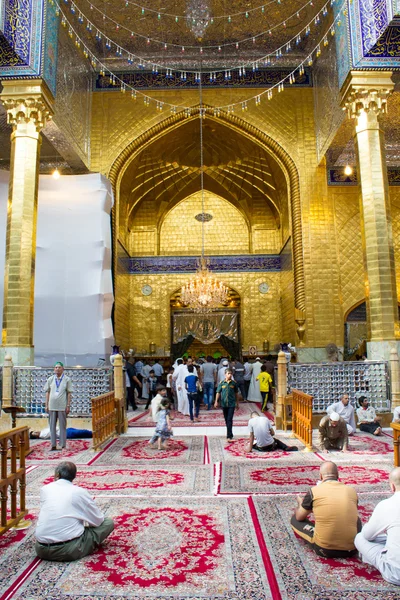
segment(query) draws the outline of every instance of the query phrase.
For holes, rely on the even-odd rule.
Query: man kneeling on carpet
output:
[[[296,451],[298,450],[297,446],[289,446],[277,439],[273,437],[275,434],[272,423],[269,419],[255,411],[251,412],[251,418],[248,423],[250,434],[248,453],[254,449],[262,452],[273,451],[277,449],[288,451]]]
[[[105,517],[87,491],[73,484],[77,472],[76,465],[71,462],[62,462],[55,468],[55,481],[42,487],[40,497],[40,511],[35,534],[36,538],[35,550],[40,559],[55,561],[74,561],[94,552],[110,534],[114,528],[113,520]],[[88,522],[88,526],[83,525]]]
[[[390,474],[389,478],[390,488],[393,494],[390,498],[383,500],[377,504],[369,521],[365,524],[360,533],[356,537],[354,542],[360,554],[362,561],[376,567],[387,582],[400,586],[400,467],[396,467]]]
[[[357,533],[361,528],[361,522],[358,516],[358,499],[355,489],[338,481],[338,469],[335,463],[327,461],[320,466],[320,480],[317,485],[309,489],[304,497],[297,496],[298,505],[291,520],[291,526],[296,533],[309,543],[316,554],[325,558],[346,558],[358,554],[353,541]],[[314,513],[315,523],[310,522],[307,518],[310,513]]]

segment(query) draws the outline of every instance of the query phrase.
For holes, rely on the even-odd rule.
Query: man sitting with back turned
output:
[[[327,461],[320,466],[320,484],[310,488],[304,497],[297,496],[298,505],[291,520],[292,529],[307,542],[311,545],[316,554],[325,558],[344,558],[352,556],[357,553],[354,543],[354,537],[361,528],[361,522],[358,516],[358,511],[357,507],[358,501],[355,489],[338,481],[338,469],[335,463]],[[306,518],[313,512],[315,519],[315,524]]]
[[[87,491],[77,486],[72,483],[76,475],[76,465],[71,462],[62,462],[55,468],[55,481],[42,487],[40,497],[40,512],[35,534],[36,538],[35,551],[40,558],[53,561],[71,561],[79,559],[95,551],[114,529],[114,522],[109,518],[105,518]],[[84,527],[85,521],[90,526]]]
[[[252,452],[253,449],[263,452],[272,451],[279,449],[286,451],[296,451],[298,450],[297,446],[288,446],[280,440],[273,437],[275,433],[274,431],[272,422],[263,415],[261,415],[254,410],[251,414],[251,418],[248,423],[250,434],[248,452]]]
[[[389,478],[390,488],[393,494],[392,496],[378,503],[368,523],[364,525],[361,532],[355,537],[355,545],[360,553],[363,562],[370,564],[377,568],[380,572],[383,578],[390,583],[400,586],[400,467],[396,467],[390,474]]]

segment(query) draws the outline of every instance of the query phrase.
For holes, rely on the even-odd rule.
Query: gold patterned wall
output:
[[[266,202],[266,187],[270,187],[272,195],[268,205],[279,232],[279,250],[290,235],[290,211],[288,207],[287,172],[271,151],[265,150],[265,165],[257,171],[257,165],[245,168],[247,157],[252,158],[263,144],[245,130],[248,125],[269,136],[290,156],[297,170],[300,186],[303,258],[306,299],[306,346],[324,348],[330,342],[343,344],[343,316],[341,282],[341,269],[338,256],[335,200],[327,185],[325,164],[318,164],[315,127],[313,90],[305,89],[287,89],[269,102],[263,100],[259,108],[250,103],[248,110],[238,115],[242,120],[241,135],[227,124],[218,125],[218,119],[206,119],[209,149],[214,142],[221,145],[221,139],[232,156],[232,166],[224,159],[224,171],[218,171],[218,157],[208,152],[209,159],[205,164],[215,185],[222,185],[218,194],[239,208],[252,224],[252,251],[272,251],[272,247],[265,243],[271,223],[256,224],[255,219],[264,215],[259,200]],[[121,213],[128,215],[123,228],[137,226],[144,254],[156,253],[156,229],[160,224],[160,215],[165,213],[170,194],[168,186],[174,171],[181,178],[179,161],[174,158],[178,144],[190,144],[194,134],[179,137],[178,130],[164,141],[159,130],[153,146],[145,145],[143,158],[124,180],[119,200]],[[108,92],[93,95],[92,167],[107,174],[116,158],[131,143],[150,128],[168,118],[167,114],[154,111],[118,92]],[[259,324],[263,318],[276,324],[274,331],[281,331],[282,315],[285,315],[285,338],[291,337],[290,341],[297,342],[294,338],[293,287],[292,271],[276,278],[277,300],[267,307],[274,313],[256,312],[260,307],[253,275],[244,275],[247,285],[239,284],[244,291],[242,310],[244,315],[242,326],[245,344],[264,339],[268,332],[259,333]],[[167,288],[172,292],[177,278],[170,276],[175,283],[167,286],[168,276],[161,276],[160,297],[143,299],[132,289],[132,336],[142,335],[148,340],[152,331],[156,345],[169,345],[164,333],[169,327]],[[188,189],[178,193],[177,202],[198,190],[198,155],[191,146],[184,172]],[[209,106],[245,100],[249,92],[231,89],[204,92],[203,102]],[[178,105],[198,105],[198,94],[194,91],[152,92],[155,98]],[[138,187],[139,180],[148,181],[152,174],[157,201],[151,209],[152,194],[150,187],[143,196]],[[264,187],[262,196],[255,195],[257,175],[265,171],[271,174],[261,182]],[[146,210],[153,213],[153,227],[148,225],[143,215]],[[144,211],[141,217],[136,203],[139,196]],[[235,182],[231,174],[235,169],[239,172]],[[144,319],[144,335],[138,331]],[[226,281],[236,290],[235,282]],[[239,160],[235,153],[243,150]],[[267,279],[262,273],[257,279]],[[159,166],[162,162],[164,178]],[[154,324],[154,316],[161,322]],[[190,123],[184,126],[190,131]],[[157,145],[160,151],[157,159]]]
[[[204,193],[204,211],[213,218],[209,221],[204,223],[204,244],[206,254],[210,255],[249,254],[250,242],[249,228],[242,214],[230,203],[222,198],[209,193]],[[197,192],[174,207],[166,216],[160,228],[160,255],[199,255],[202,247],[202,223],[194,218],[202,212],[202,192]]]
[[[132,284],[129,308],[134,317],[131,324],[130,346],[135,346],[138,352],[149,352],[149,342],[154,342],[158,348],[169,348],[171,343],[170,336],[170,296],[189,279],[190,275],[180,274],[178,275],[137,275],[131,276]],[[242,344],[246,350],[250,344],[256,344],[261,352],[264,340],[269,340],[272,346],[281,340],[280,295],[280,273],[261,274],[257,273],[225,273],[217,275],[219,279],[240,294],[241,303]],[[258,288],[259,284],[267,281],[270,288],[268,294],[261,294]],[[153,289],[151,296],[144,296],[141,292],[143,285],[150,285]]]
[[[132,277],[122,268],[122,264],[117,260],[114,280],[116,293],[115,295],[114,314],[114,334],[116,342],[125,349],[131,348],[131,337],[130,333],[131,321],[131,284]],[[126,258],[128,254],[121,244],[118,244],[117,249],[118,258]]]

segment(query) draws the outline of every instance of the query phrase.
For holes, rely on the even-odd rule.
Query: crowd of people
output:
[[[137,399],[146,401],[146,409],[150,406],[152,400],[160,388],[160,384],[165,385],[171,403],[177,411],[189,416],[191,420],[195,420],[196,405],[197,399],[204,402],[209,411],[213,408],[217,385],[224,380],[226,370],[231,369],[234,380],[238,388],[241,399],[245,401],[263,402],[263,411],[272,406],[272,389],[274,385],[274,370],[275,364],[269,355],[263,362],[258,356],[254,361],[247,360],[243,363],[239,360],[225,358],[215,359],[210,356],[206,358],[194,359],[190,356],[186,358],[178,358],[168,372],[164,372],[164,368],[157,359],[152,362],[129,356],[125,362],[125,374],[127,393],[127,409],[137,410]]]
[[[320,480],[303,495],[298,497],[291,523],[294,532],[308,543],[316,554],[324,558],[345,558],[358,556],[360,560],[377,568],[385,580],[400,586],[400,467],[395,468],[389,475],[389,485],[392,495],[377,504],[369,521],[362,526],[358,511],[358,497],[354,488],[341,482],[339,470],[335,462],[323,461],[320,470]],[[145,398],[155,424],[155,431],[149,443],[153,448],[164,449],[172,433],[172,408],[189,416],[192,422],[199,419],[200,402],[203,401],[207,410],[221,406],[226,423],[228,443],[233,440],[232,424],[234,412],[240,400],[256,400],[254,389],[259,393],[263,411],[268,407],[269,394],[273,384],[273,366],[257,358],[253,364],[222,359],[218,365],[208,356],[206,361],[197,364],[191,359],[178,359],[168,374],[164,386],[164,369],[156,360],[152,365],[129,359],[126,366],[127,400],[135,410],[137,398]],[[36,553],[42,560],[73,561],[94,552],[114,529],[114,522],[103,515],[87,491],[73,484],[76,474],[76,466],[71,462],[62,462],[56,468],[54,482],[43,487],[41,491],[41,506],[36,532]],[[328,406],[327,413],[319,422],[317,447],[323,452],[336,451],[348,452],[349,437],[356,434],[356,415],[359,429],[375,436],[382,435],[382,427],[375,410],[364,395],[359,397],[356,411],[347,394],[343,394],[337,402]],[[51,439],[51,450],[57,449],[56,442],[58,437],[62,448],[66,446],[66,438],[91,436],[91,431],[67,429],[66,424],[73,390],[71,380],[65,375],[62,363],[58,362],[44,389],[46,396],[46,408],[49,414],[49,428],[40,432],[32,432],[31,438]],[[249,436],[247,452],[298,451],[297,446],[288,446],[276,437],[273,422],[263,412],[253,411],[248,424]],[[400,406],[394,409],[393,422],[400,422]]]

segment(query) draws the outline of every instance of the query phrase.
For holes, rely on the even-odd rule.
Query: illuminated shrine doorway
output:
[[[170,298],[171,316],[171,352],[174,359],[187,355],[198,358],[204,358],[209,355],[215,358],[227,356],[238,359],[241,355],[240,306],[241,302],[239,294],[229,287],[229,298],[226,304],[205,314],[200,314],[182,305],[179,288]]]

